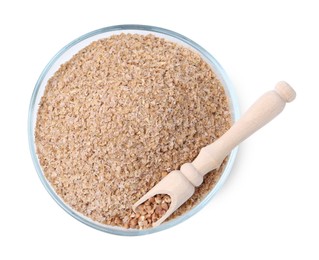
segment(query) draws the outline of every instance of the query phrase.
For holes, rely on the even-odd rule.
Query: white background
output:
[[[275,259],[319,259],[319,180],[318,157],[319,31],[319,9],[314,1],[175,1],[171,0],[151,1],[65,1],[0,1],[0,26],[1,30],[0,53],[0,79],[1,83],[0,110],[1,125],[0,130],[0,240],[0,259],[174,259]],[[35,83],[43,68],[57,51],[76,37],[102,27],[128,23],[153,25],[170,29],[185,35],[206,48],[222,65],[234,83],[242,112],[262,93],[273,88],[277,81],[286,80],[297,90],[297,99],[286,107],[285,111],[271,123],[240,146],[240,151],[230,177],[212,201],[200,212],[182,224],[159,233],[140,237],[121,237],[97,231],[80,223],[64,212],[51,198],[42,185],[32,164],[27,141],[27,115],[29,102]]]

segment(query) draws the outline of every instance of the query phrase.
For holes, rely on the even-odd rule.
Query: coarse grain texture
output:
[[[221,84],[207,63],[196,53],[180,45],[152,35],[120,34],[96,41],[85,47],[59,68],[48,82],[38,110],[35,134],[35,139],[39,160],[44,174],[58,195],[75,210],[97,222],[129,228],[146,228],[143,221],[132,224],[132,205],[169,172],[180,167],[183,163],[190,162],[196,157],[202,147],[214,141],[230,127],[231,119],[227,97]],[[204,182],[190,199],[169,218],[174,218],[186,212],[203,199],[214,186],[221,175],[225,162],[221,168],[205,176]]]
[[[136,212],[132,213],[130,217],[130,220],[124,223],[124,227],[127,228],[148,228],[152,227],[153,222],[154,223],[164,215],[167,211],[170,206],[171,202],[171,197],[166,194],[158,194],[155,196],[150,198],[143,203],[137,207]]]

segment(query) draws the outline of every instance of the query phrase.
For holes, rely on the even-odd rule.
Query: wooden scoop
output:
[[[168,194],[171,198],[171,205],[165,214],[159,219],[153,223],[153,227],[158,226],[177,209],[192,196],[197,186],[201,185],[204,175],[220,166],[224,159],[231,151],[234,148],[252,134],[265,125],[278,115],[284,109],[286,102],[290,102],[294,100],[296,95],[295,91],[285,82],[279,82],[273,90],[266,93],[257,100],[248,110],[226,133],[213,143],[201,149],[199,154],[192,163],[186,163],[181,166],[180,170],[175,170],[171,172],[166,176],[156,185],[133,205],[134,212],[138,206],[150,198],[158,194]]]

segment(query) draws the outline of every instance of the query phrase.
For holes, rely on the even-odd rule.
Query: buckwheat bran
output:
[[[44,175],[64,202],[80,213],[100,223],[128,228],[146,228],[151,227],[152,217],[139,219],[132,210],[132,205],[169,172],[180,167],[183,163],[190,162],[196,157],[202,147],[214,141],[230,127],[231,121],[228,101],[221,84],[207,63],[196,53],[180,45],[152,35],[121,34],[93,42],[64,63],[48,82],[39,106],[35,132],[35,138],[38,156]],[[204,182],[190,199],[172,215],[171,219],[183,214],[199,203],[214,186],[222,173],[225,162],[221,168],[205,176]]]

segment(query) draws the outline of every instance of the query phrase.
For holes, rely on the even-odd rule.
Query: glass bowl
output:
[[[45,89],[47,82],[59,68],[61,64],[65,63],[75,54],[80,50],[88,45],[92,42],[116,34],[125,33],[152,34],[183,45],[199,54],[211,67],[221,82],[224,87],[229,100],[231,114],[233,122],[237,120],[239,115],[238,102],[232,85],[225,72],[212,55],[211,55],[203,48],[196,43],[184,36],[175,32],[165,29],[152,26],[138,25],[119,25],[99,29],[88,33],[74,40],[59,51],[51,60],[44,69],[39,78],[35,86],[31,99],[29,108],[28,129],[29,146],[33,162],[39,177],[45,188],[56,202],[68,213],[74,218],[91,227],[102,231],[118,235],[125,235],[129,236],[150,234],[156,232],[161,231],[174,226],[184,221],[202,209],[220,188],[223,184],[231,171],[237,152],[237,147],[232,151],[220,179],[214,187],[200,203],[187,212],[180,216],[157,227],[143,230],[131,229],[127,229],[111,226],[104,225],[94,221],[74,210],[63,201],[56,193],[45,177],[40,165],[36,151],[35,138],[34,133],[35,129],[38,106]]]

